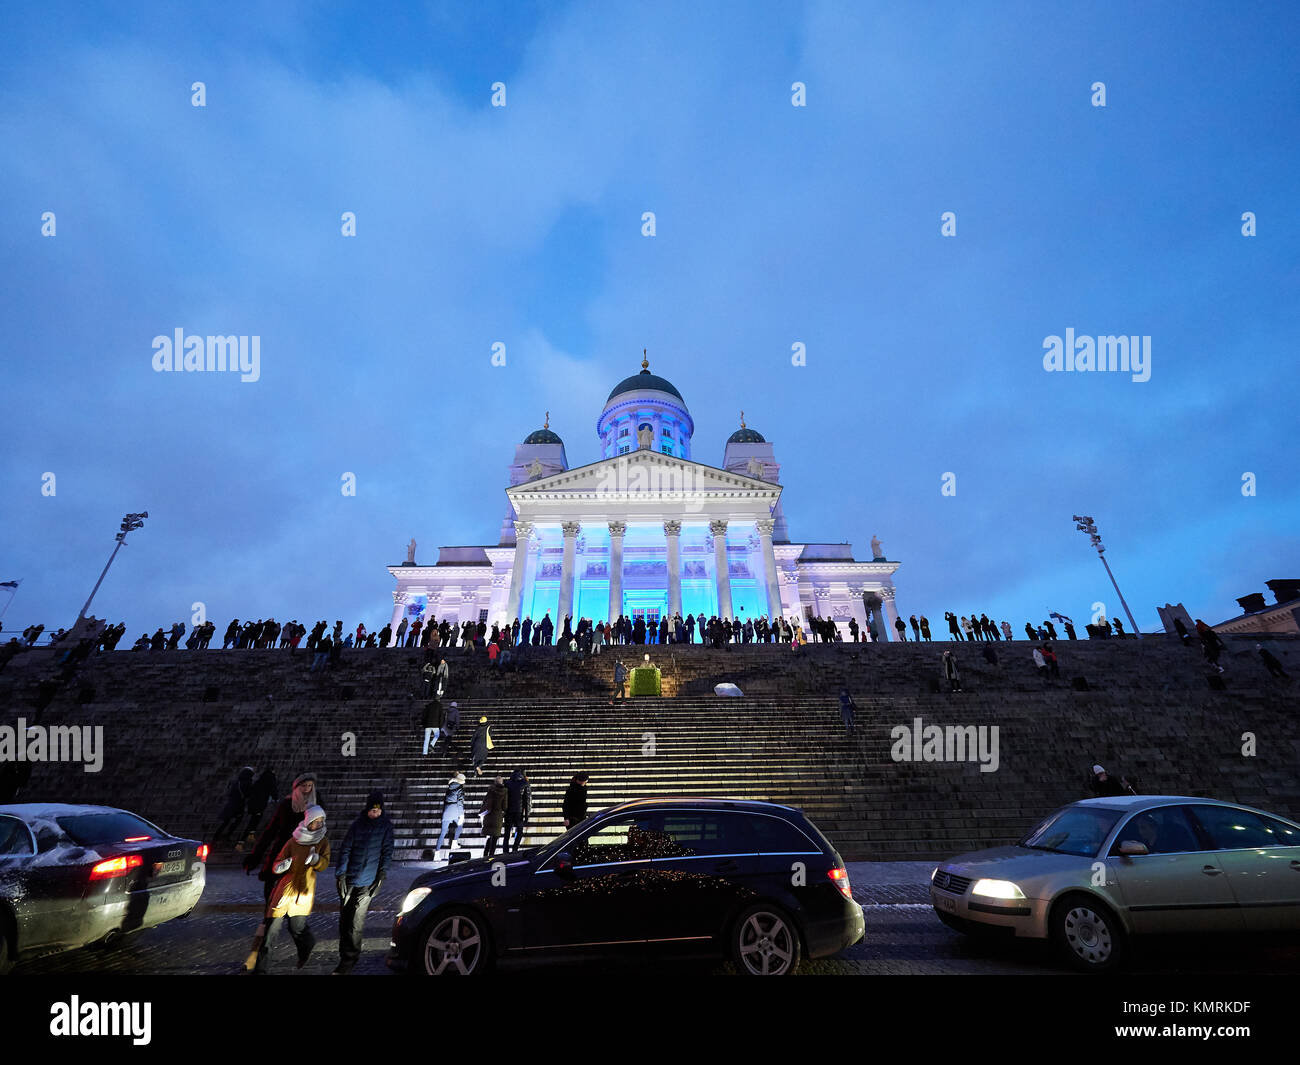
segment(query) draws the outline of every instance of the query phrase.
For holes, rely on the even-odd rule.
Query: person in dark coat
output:
[[[1256,649],[1261,659],[1273,677],[1289,678],[1289,674],[1285,671],[1280,662],[1270,651],[1259,644],[1256,644]]]
[[[365,918],[371,902],[377,895],[389,870],[394,851],[394,830],[391,822],[384,812],[384,796],[379,790],[369,792],[365,808],[349,828],[336,859],[335,874],[340,902],[339,939],[339,963],[333,975],[347,975],[360,958]]]
[[[961,692],[960,676],[957,661],[950,651],[944,651],[942,661],[942,669],[944,678],[949,684],[951,692]]]
[[[506,791],[506,806],[504,820],[503,843],[503,854],[518,850],[526,823],[531,812],[531,787],[524,768],[519,766],[513,773],[505,785]],[[510,839],[510,830],[514,829],[513,844]]]
[[[271,820],[261,834],[253,849],[242,864],[247,876],[255,868],[259,869],[259,877],[264,883],[264,893],[268,904],[273,889],[279,877],[271,869],[281,850],[299,825],[308,806],[319,805],[319,796],[316,789],[316,776],[310,772],[295,778],[290,794],[279,802]]]
[[[244,766],[228,787],[225,803],[221,811],[218,825],[212,835],[213,842],[219,842],[223,840],[227,832],[236,828],[245,811],[247,801],[252,789],[254,777],[253,767]]]
[[[852,735],[855,727],[855,716],[856,706],[847,689],[841,689],[839,696],[841,714],[847,734]]]
[[[1123,776],[1117,779],[1113,777],[1099,764],[1093,764],[1088,786],[1095,797],[1107,797],[1137,794],[1131,784]]]
[[[486,716],[482,716],[471,740],[471,760],[476,776],[482,776],[482,767],[487,760],[489,751],[495,746],[491,736]]]
[[[267,806],[279,789],[277,778],[273,769],[267,766],[257,777],[253,783],[245,804],[248,819],[239,838],[239,846],[252,835],[258,826]]]
[[[503,823],[508,800],[507,793],[502,776],[498,775],[488,789],[483,800],[483,805],[479,811],[485,838],[484,859],[491,859],[495,853],[497,844],[497,836],[503,834]]]
[[[1184,623],[1180,618],[1174,618],[1174,625],[1175,629],[1185,646],[1190,644],[1190,636]]]
[[[442,707],[441,701],[435,698],[425,703],[422,715],[422,726],[424,731],[423,754],[427,756],[436,745],[441,734],[445,713]]]
[[[586,819],[587,813],[587,783],[590,776],[585,772],[576,774],[572,777],[563,799],[562,810],[566,829],[571,829]]]

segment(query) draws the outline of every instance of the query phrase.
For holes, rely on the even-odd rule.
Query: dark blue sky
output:
[[[0,473],[0,580],[24,580],[4,627],[70,624],[105,560],[123,512],[152,514],[119,557],[92,610],[138,631],[189,618],[196,601],[212,616],[386,621],[393,564],[414,535],[427,562],[438,544],[495,543],[513,448],[549,411],[574,466],[598,457],[595,422],[610,386],[637,368],[642,347],[691,405],[697,459],[717,464],[740,412],[776,446],[793,540],[852,540],[862,558],[874,532],[894,559],[902,613],[984,610],[1020,625],[1056,609],[1084,621],[1097,600],[1119,614],[1108,580],[1071,514],[1096,516],[1126,596],[1145,629],[1167,599],[1214,623],[1236,612],[1234,598],[1295,572],[1300,503],[1295,445],[1300,129],[1295,59],[1300,17],[1296,4],[452,4],[379,12],[371,5],[32,5],[7,8],[0,67],[0,308],[6,429]],[[151,340],[176,330],[261,337],[261,378],[153,372]],[[1081,335],[1151,336],[1152,375],[1045,373],[1042,341],[1069,328]],[[341,212],[357,212],[358,237],[340,236]],[[957,237],[940,236],[941,212],[957,212]],[[791,107],[791,82],[806,82],[808,107]],[[489,106],[493,82],[507,83],[507,108]],[[207,107],[190,106],[191,82],[206,82]],[[656,212],[658,236],[641,236],[641,212]],[[41,237],[42,212],[56,212],[57,237]],[[1258,236],[1241,236],[1242,212],[1256,212]],[[1090,105],[1092,82],[1106,83],[1107,107]],[[791,366],[792,343],[807,345],[807,366]],[[489,363],[495,341],[507,344],[507,366]],[[356,474],[356,498],[339,493],[343,473]],[[957,495],[940,495],[943,473],[956,473]]]

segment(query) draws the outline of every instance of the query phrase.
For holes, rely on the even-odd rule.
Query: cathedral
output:
[[[855,561],[850,544],[792,542],[781,502],[780,468],[772,444],[744,422],[726,441],[720,466],[695,459],[694,423],[683,396],[670,381],[651,373],[645,358],[640,371],[614,386],[596,423],[600,459],[571,469],[562,439],[545,424],[517,446],[509,472],[506,512],[495,545],[441,547],[436,565],[417,564],[413,540],[405,563],[388,567],[396,582],[392,628],[403,618],[497,623],[549,614],[559,630],[566,615],[598,622],[624,616],[656,624],[660,617],[692,614],[737,619],[819,617],[833,619],[847,641],[851,619],[866,633],[869,615],[881,639],[896,639],[893,574],[900,563],[886,560],[874,537],[872,561]]]

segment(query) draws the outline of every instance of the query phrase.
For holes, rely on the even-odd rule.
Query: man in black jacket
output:
[[[336,882],[341,906],[339,924],[339,963],[333,975],[348,975],[360,958],[365,918],[371,902],[380,890],[392,860],[394,844],[394,832],[392,824],[383,811],[384,799],[382,792],[375,790],[368,795],[365,808],[349,828],[336,861]]]
[[[264,883],[264,895],[268,905],[272,891],[279,877],[270,870],[283,846],[302,822],[304,813],[309,805],[319,805],[320,800],[316,790],[316,776],[306,772],[295,779],[290,794],[280,801],[270,822],[261,834],[255,846],[243,863],[246,875],[260,865],[259,877]]]
[[[506,782],[507,802],[505,815],[502,852],[507,853],[518,850],[523,835],[524,827],[531,812],[531,786],[527,778],[525,769],[521,767],[515,770]],[[513,845],[510,838],[512,826],[514,833]]]
[[[571,829],[587,818],[587,784],[589,777],[588,773],[582,772],[573,776],[564,797],[562,807],[564,822],[566,829]]]

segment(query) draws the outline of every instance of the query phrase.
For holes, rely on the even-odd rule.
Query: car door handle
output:
[[[1214,876],[1220,875],[1223,871],[1219,868],[1211,865],[1204,866],[1202,871],[1205,875]]]

